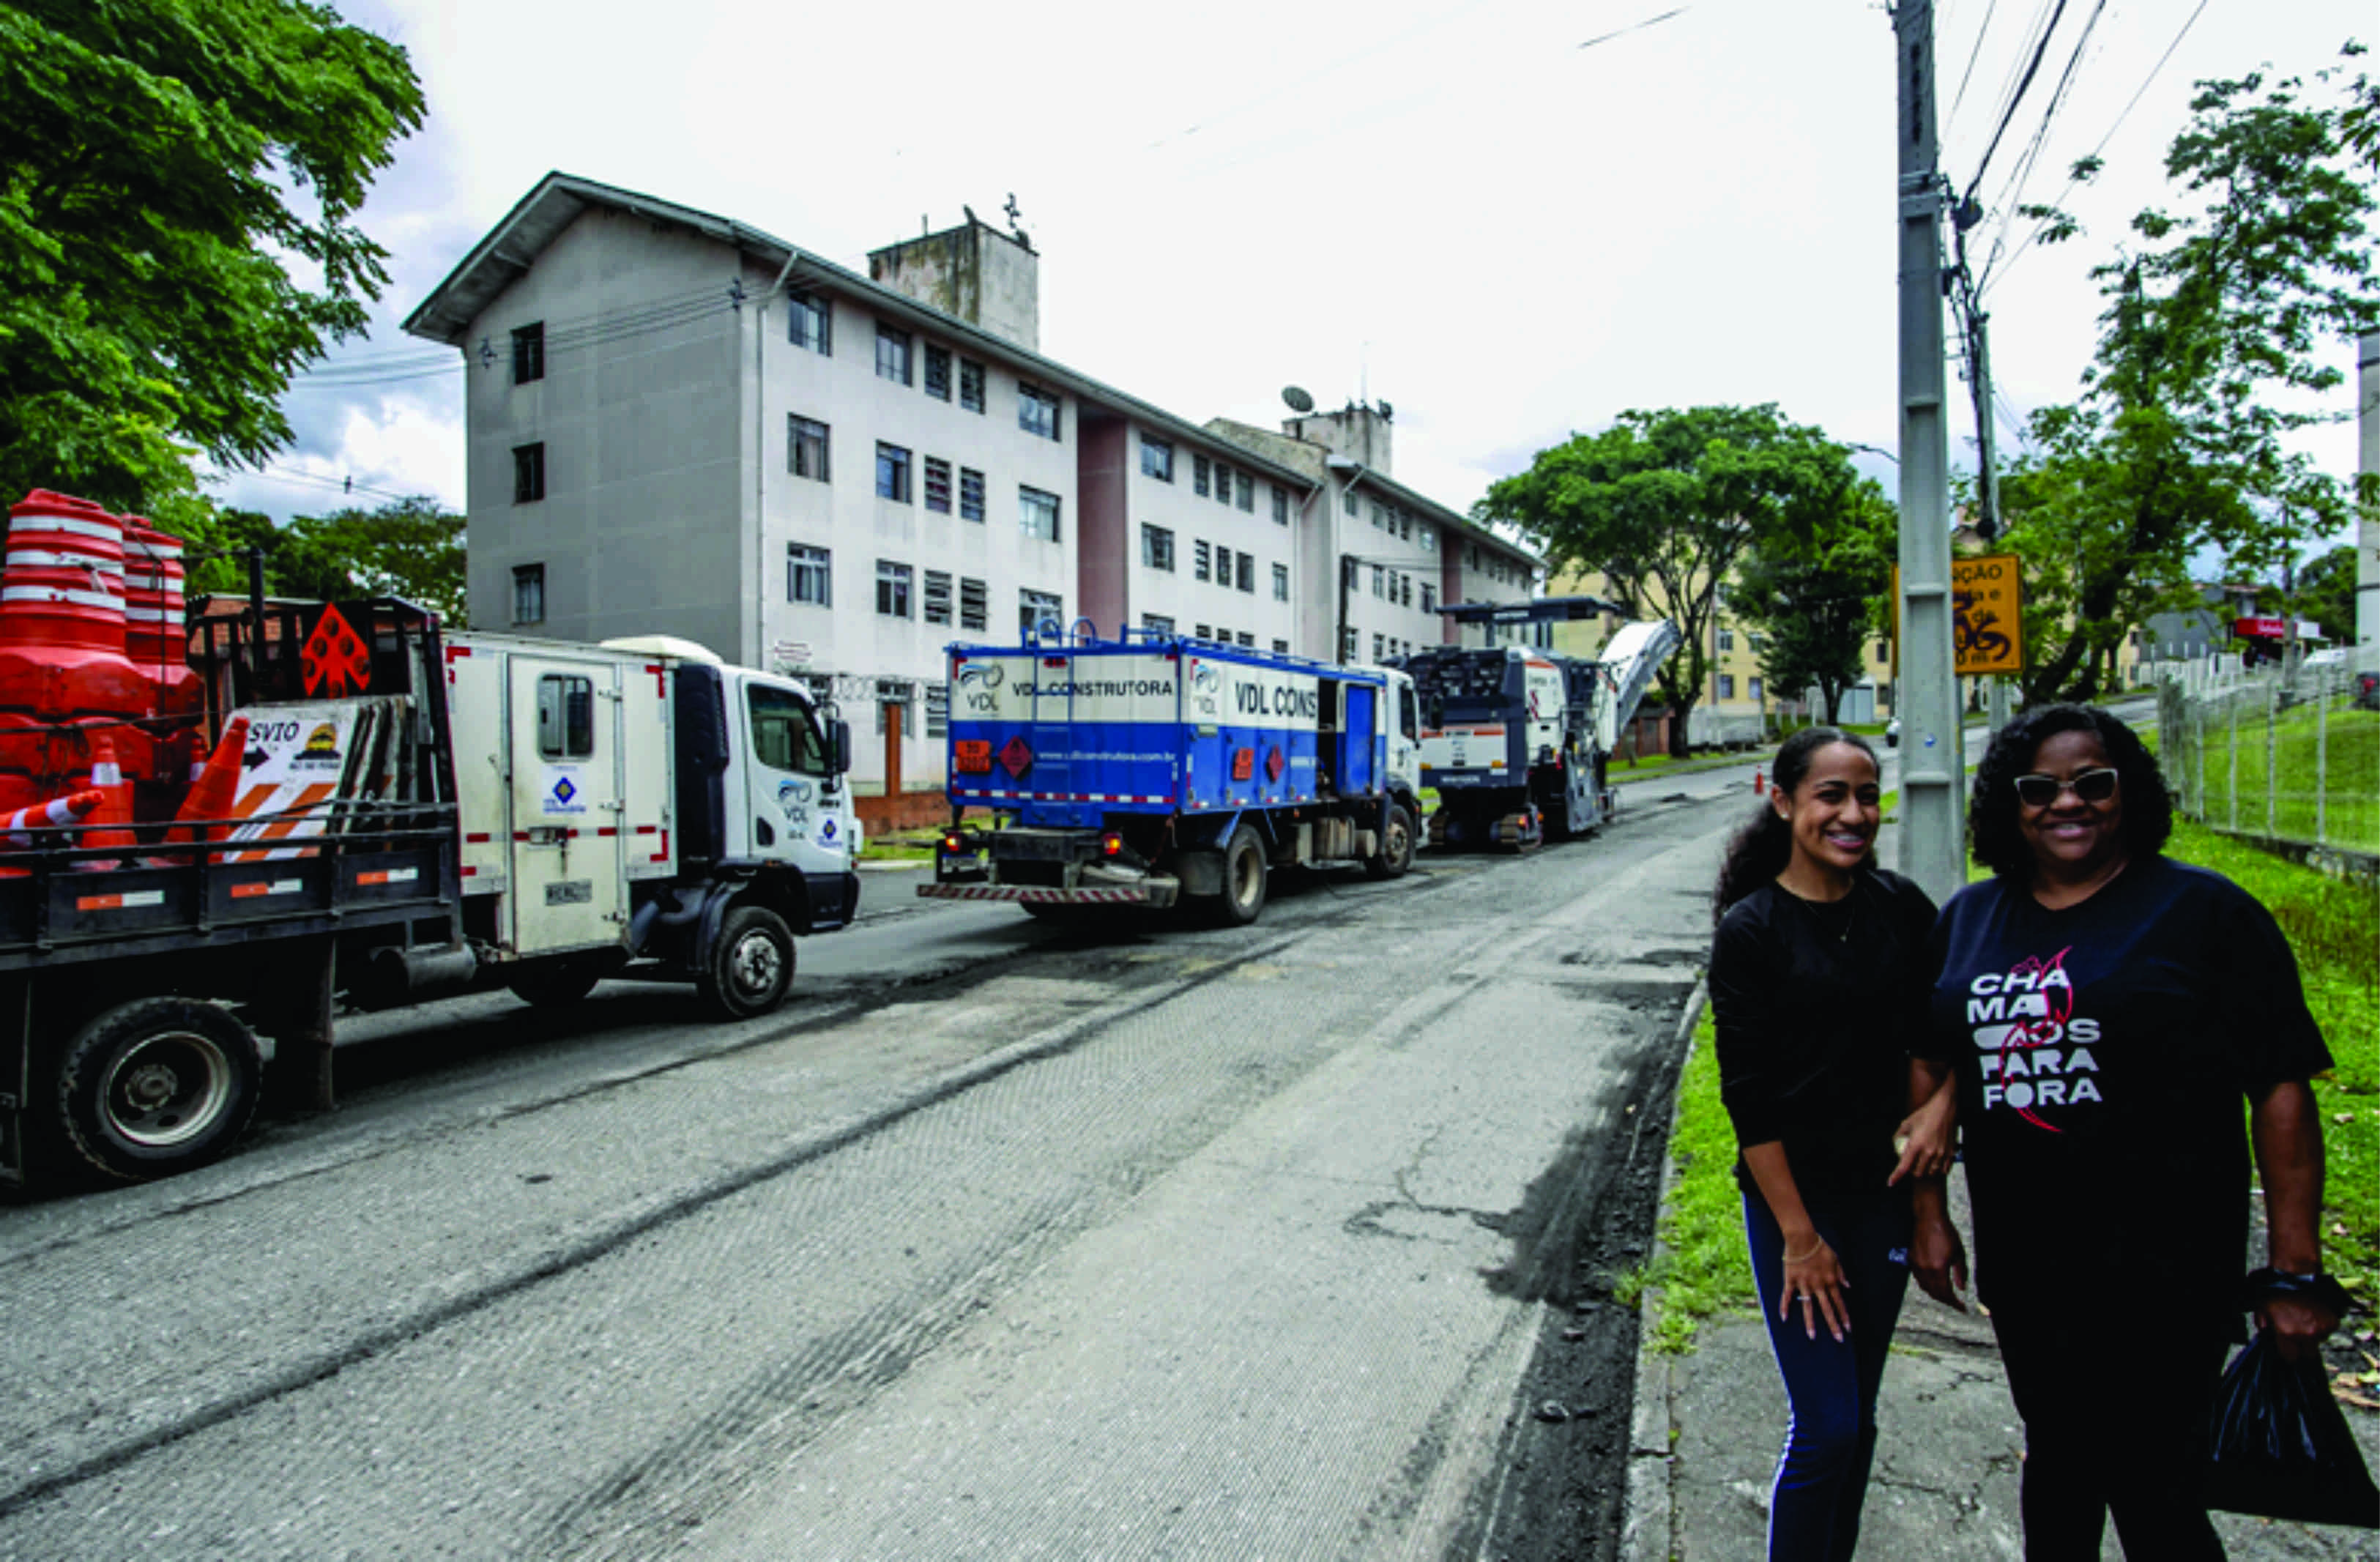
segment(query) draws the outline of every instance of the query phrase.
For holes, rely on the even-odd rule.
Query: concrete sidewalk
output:
[[[1864,1512],[1859,1556],[1900,1562],[2020,1558],[2022,1555],[2018,1481],[2023,1440],[1986,1318],[1946,1308],[1912,1285],[1901,1314],[1879,1405],[1881,1441]],[[1788,1420],[1786,1401],[1761,1322],[1748,1312],[1705,1321],[1693,1351],[1678,1357],[1640,1354],[1626,1532],[1628,1562],[1737,1562],[1764,1556],[1768,1487]],[[2380,1557],[2380,1534],[2217,1514],[2216,1525],[2236,1562]],[[2380,1471],[2380,1414],[2348,1411],[2370,1467]],[[1962,1171],[1952,1178],[1953,1212],[1962,1232],[1969,1231]],[[1652,1339],[1662,1299],[1657,1291],[1647,1296],[1640,1338]],[[2120,1558],[2111,1525],[2103,1556]],[[2374,1320],[2363,1316],[2347,1326],[2368,1332]]]

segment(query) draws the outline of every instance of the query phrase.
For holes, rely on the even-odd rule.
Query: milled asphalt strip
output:
[[[1667,1562],[1674,1556],[1675,1522],[1670,1362],[1655,1346],[1666,1296],[1663,1288],[1651,1284],[1645,1291],[1639,1317],[1639,1347],[1627,1470],[1627,1486],[1619,1554],[1621,1562]],[[1665,1146],[1673,1140],[1683,1095],[1684,1055],[1707,997],[1707,975],[1698,979],[1679,1023],[1673,1046],[1680,1055],[1679,1087],[1674,1093],[1669,1140],[1665,1139],[1662,1176],[1647,1272],[1656,1275],[1668,1253],[1659,1236],[1661,1215],[1666,1212],[1676,1182],[1676,1161]]]
[[[596,1262],[635,1240],[825,1156],[915,1115],[1030,1063],[1062,1055],[1092,1040],[1123,1015],[1155,1007],[1279,953],[1301,938],[1293,930],[1171,982],[1133,993],[944,1073],[902,1101],[847,1123],[814,1132],[777,1156],[708,1183],[571,1244],[532,1265],[406,1319],[375,1329],[338,1350],[298,1363],[248,1391],[198,1409],[174,1425],[148,1433],[0,1495],[0,1518],[7,1518],[60,1490],[105,1475],[151,1452],[216,1426],[281,1397],[313,1386],[351,1367],[542,1283]]]

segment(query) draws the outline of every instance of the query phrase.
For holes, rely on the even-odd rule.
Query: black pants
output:
[[[2202,1485],[2209,1418],[2227,1348],[2218,1331],[2202,1320],[2108,1318],[2104,1311],[2080,1302],[2074,1312],[2034,1304],[1995,1308],[1992,1318],[2012,1397],[2025,1425],[2027,1448],[2021,1487],[2026,1562],[2098,1562],[2105,1522],[2112,1512],[2125,1556],[2134,1562],[2219,1562],[2226,1556],[2204,1507]]]

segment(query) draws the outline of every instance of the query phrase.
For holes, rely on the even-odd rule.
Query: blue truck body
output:
[[[953,828],[938,854],[936,881],[919,893],[941,898],[1009,900],[1033,907],[1126,903],[1170,905],[1179,897],[1230,896],[1235,865],[1245,879],[1246,836],[1266,866],[1307,862],[1388,860],[1402,872],[1420,815],[1411,757],[1415,713],[1408,679],[1387,669],[1337,666],[1190,637],[1134,631],[1117,642],[1077,632],[1037,635],[1017,645],[952,645],[947,793],[958,820],[970,809],[990,810],[1001,823],[989,831]]]

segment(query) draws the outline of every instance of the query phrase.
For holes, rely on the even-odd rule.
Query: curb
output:
[[[1658,1286],[1647,1286],[1639,1311],[1639,1344],[1629,1447],[1627,1482],[1619,1553],[1624,1562],[1669,1562],[1675,1556],[1675,1541],[1670,1361],[1651,1347],[1663,1312],[1664,1291]],[[1659,1237],[1659,1218],[1668,1209],[1676,1179],[1675,1162],[1666,1147],[1674,1138],[1681,1096],[1673,1087],[1670,1137],[1664,1141],[1663,1169],[1648,1268],[1658,1273],[1668,1253]],[[1694,1031],[1707,999],[1707,975],[1698,978],[1679,1022],[1674,1044],[1680,1050],[1680,1083]]]

